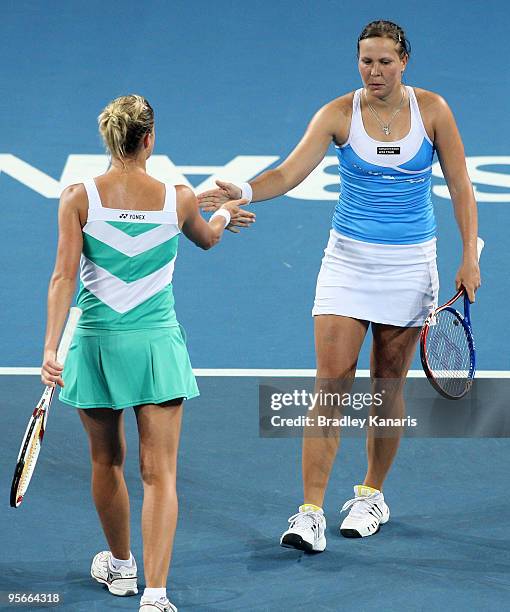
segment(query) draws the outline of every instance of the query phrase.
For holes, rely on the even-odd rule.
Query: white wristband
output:
[[[241,183],[240,187],[242,192],[241,198],[243,199],[247,199],[248,200],[248,204],[251,203],[253,197],[253,193],[251,185],[247,182],[243,182],[245,183]]]
[[[228,226],[231,220],[231,215],[229,211],[225,209],[221,208],[222,209],[217,210],[212,216],[210,220],[211,221],[215,218],[220,217],[220,216],[224,218],[225,222],[225,228]]]

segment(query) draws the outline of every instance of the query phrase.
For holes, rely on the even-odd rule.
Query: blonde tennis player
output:
[[[200,247],[207,250],[219,242],[225,228],[249,227],[255,215],[240,208],[246,200],[228,201],[207,222],[201,217],[196,197],[188,187],[163,184],[147,174],[145,165],[154,148],[154,113],[148,101],[137,94],[112,100],[99,116],[99,129],[111,156],[111,167],[104,175],[67,188],[62,194],[59,211],[59,238],[56,262],[48,293],[48,316],[42,376],[43,383],[61,385],[60,400],[77,408],[89,439],[92,464],[92,494],[109,548],[94,557],[90,574],[113,594],[121,596],[137,594],[137,567],[130,548],[130,505],[123,470],[126,449],[122,409],[134,406],[140,441],[140,466],[144,489],[142,523],[145,587],[140,606],[140,612],[172,612],[177,609],[167,598],[166,586],[178,511],[176,488],[177,457],[183,401],[199,395],[182,331],[175,314],[172,279],[180,232]],[[74,293],[78,266],[80,266],[80,286],[76,304],[84,310],[63,371],[56,361],[56,345]]]
[[[477,259],[477,209],[466,167],[463,146],[452,113],[444,99],[435,93],[401,83],[411,50],[403,28],[387,20],[369,23],[358,38],[358,66],[363,86],[326,104],[313,118],[301,142],[281,165],[240,186],[218,181],[218,188],[198,196],[205,210],[213,210],[229,199],[245,196],[254,201],[267,200],[288,192],[304,180],[321,161],[333,141],[339,158],[340,196],[333,217],[331,232],[318,278],[313,310],[317,361],[316,392],[349,393],[355,374],[359,352],[371,324],[373,339],[370,367],[375,394],[385,389],[384,411],[393,418],[404,417],[403,385],[415,351],[421,325],[437,303],[438,283],[434,213],[431,198],[431,167],[436,151],[449,189],[463,245],[456,283],[464,286],[472,302],[481,279]],[[304,500],[280,539],[282,545],[309,551],[324,551],[326,522],[322,508],[327,484],[339,444],[339,430],[332,417],[330,428],[305,427],[302,460]],[[371,537],[391,516],[381,489],[397,452],[402,430],[399,426],[379,437],[373,427],[367,429],[368,468],[363,480],[354,486],[355,496],[341,508],[349,512],[339,528],[344,537]],[[310,417],[338,415],[338,407],[317,403]]]

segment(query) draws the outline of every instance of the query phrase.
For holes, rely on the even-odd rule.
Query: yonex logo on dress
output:
[[[118,215],[120,219],[125,219],[129,218],[131,220],[144,220],[145,218],[145,214],[134,214],[122,213]]]

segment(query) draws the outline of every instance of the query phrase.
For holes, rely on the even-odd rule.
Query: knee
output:
[[[162,485],[175,488],[176,478],[176,472],[175,468],[164,461],[159,461],[154,455],[147,453],[141,453],[140,458],[140,473],[144,485],[152,486]]]
[[[374,366],[371,373],[371,378],[376,381],[382,379],[392,379],[396,381],[404,380],[407,372],[403,362],[399,360],[392,360],[394,361],[378,363]]]
[[[355,375],[356,366],[343,369],[339,369],[324,367],[317,370],[316,381],[316,389],[319,389],[324,392],[329,392],[333,393],[338,392],[349,392],[353,384]]]
[[[96,450],[98,449],[92,449],[91,458],[93,467],[102,470],[106,469],[119,470],[122,472],[125,460],[125,448],[121,447],[116,447],[116,448]]]
[[[156,463],[147,458],[141,456],[140,461],[140,473],[143,483],[147,485],[151,485],[155,484],[158,480],[159,476]]]
[[[329,354],[323,351],[318,357],[317,362],[317,372],[316,376],[318,381],[322,381],[326,385],[330,384],[331,385],[340,383],[354,379],[357,366],[357,356],[353,359],[337,359],[333,358],[333,354]]]
[[[356,370],[356,366],[350,366],[346,368],[340,369],[325,366],[317,370],[317,379],[327,381],[340,381],[344,379],[353,379],[355,375]]]
[[[407,371],[408,356],[401,352],[392,351],[390,352],[385,351],[380,354],[374,356],[371,371],[371,377],[374,379],[396,379],[394,380],[405,378]]]

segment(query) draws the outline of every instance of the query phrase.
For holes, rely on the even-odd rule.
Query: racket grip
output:
[[[82,309],[73,306],[70,310],[66,325],[63,332],[57,351],[57,361],[62,365],[64,365],[72,340],[76,328],[79,320],[82,314]]]
[[[478,237],[477,238],[477,250],[478,262],[480,259],[481,253],[484,247],[484,241],[482,238]]]

